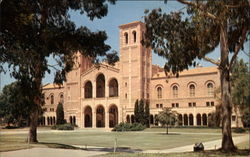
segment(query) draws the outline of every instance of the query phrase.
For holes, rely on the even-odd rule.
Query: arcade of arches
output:
[[[178,125],[181,126],[207,126],[208,124],[208,118],[210,115],[211,114],[207,114],[203,113],[203,114],[198,113],[195,117],[193,114],[179,114],[178,117]],[[153,125],[158,125],[158,123],[156,119],[157,119],[157,114],[153,115],[151,113],[150,118],[150,124]],[[126,122],[130,123],[134,123],[134,116],[133,114],[131,115],[127,115],[126,118]]]
[[[101,128],[105,127],[109,127],[111,128],[118,124],[118,108],[115,104],[111,104],[108,110],[109,111],[105,111],[105,109],[103,105],[99,105],[93,110],[91,106],[87,106],[85,107],[83,115],[84,119],[84,126],[85,128],[92,127]]]

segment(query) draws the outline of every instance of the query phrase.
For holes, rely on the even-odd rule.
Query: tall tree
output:
[[[243,59],[239,60],[236,60],[235,65],[232,71],[231,79],[232,83],[232,99],[234,106],[235,112],[238,113],[238,108],[242,117],[242,118],[244,126],[245,126],[249,125],[250,113],[250,90],[249,92],[250,86],[250,73],[248,69],[247,63],[244,63]],[[236,123],[238,121],[237,119]]]
[[[139,123],[139,103],[138,98],[135,103],[134,112],[134,119],[135,117],[134,121],[138,123]]]
[[[230,74],[235,62],[237,56],[243,47],[249,33],[250,27],[250,5],[248,0],[222,0],[218,1],[210,0],[205,1],[201,0],[190,1],[184,0],[177,0],[187,8],[170,13],[169,14],[163,13],[161,9],[155,9],[150,12],[146,9],[145,13],[146,31],[145,35],[146,39],[141,43],[151,47],[158,55],[167,59],[167,62],[164,67],[166,73],[171,71],[178,76],[178,72],[182,71],[192,65],[195,65],[195,58],[203,59],[212,63],[218,66],[220,73],[222,108],[222,150],[227,151],[232,151],[236,149],[232,140],[231,127],[232,101],[231,95]],[[206,55],[213,51],[218,46],[220,46],[220,59],[216,60],[208,57]],[[232,57],[228,57],[231,52]]]
[[[142,123],[140,124],[145,125],[145,118],[144,120],[145,116],[144,118],[145,112],[144,108],[145,110],[144,105],[144,101],[145,100],[141,99],[139,101],[139,106],[138,110],[139,118],[138,117],[139,123]]]
[[[166,127],[166,134],[168,134],[168,129],[169,125],[174,125],[177,120],[177,112],[173,111],[171,111],[171,108],[163,108],[163,111],[159,112],[158,117],[157,115],[157,120],[160,122],[163,127]]]
[[[149,127],[150,123],[150,111],[149,102],[150,101],[146,100],[145,108],[144,117],[146,127]]]
[[[22,122],[25,121],[26,121],[27,124],[29,118],[31,105],[32,105],[32,101],[30,101],[29,97],[28,97],[24,94],[25,92],[21,85],[21,82],[14,82],[10,84],[5,86],[3,89],[2,93],[0,95],[0,117],[4,118],[5,122],[9,124],[8,125],[11,123],[18,126],[18,127],[22,126]]]
[[[63,124],[67,121],[64,119],[64,111],[63,104],[62,103],[58,103],[58,105],[56,111],[56,124],[58,125]]]
[[[29,82],[30,88],[32,92],[32,96],[33,104],[31,109],[29,138],[30,142],[37,142],[37,125],[39,112],[42,102],[42,95],[41,91],[42,85],[42,80],[46,72],[50,72],[50,67],[56,69],[54,83],[61,83],[66,80],[65,74],[73,68],[76,51],[79,52],[83,55],[94,59],[98,56],[105,56],[110,47],[104,43],[107,38],[105,31],[92,32],[86,27],[82,26],[78,28],[75,26],[74,22],[70,20],[70,11],[80,11],[80,14],[85,14],[90,20],[94,20],[96,18],[101,18],[107,15],[108,7],[107,1],[114,5],[115,0],[105,0],[97,1],[81,0],[75,1],[63,0],[51,0],[47,1],[43,0],[2,0],[0,4],[1,12],[0,17],[1,21],[0,26],[0,71],[4,70],[2,64],[3,63],[8,63],[13,69],[12,76],[16,79]],[[52,55],[57,63],[57,66],[49,65],[48,59]],[[116,58],[114,57],[109,57],[108,59]]]

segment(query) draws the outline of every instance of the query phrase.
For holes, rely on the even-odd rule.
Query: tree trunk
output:
[[[230,73],[228,55],[229,55],[227,41],[227,27],[225,26],[221,26],[220,31],[220,44],[221,54],[220,73],[221,89],[222,109],[222,150],[225,151],[233,151],[236,149],[233,142],[232,138],[231,127],[232,104],[231,97],[230,78]]]
[[[166,126],[166,134],[168,134],[168,123]]]
[[[34,90],[35,94],[33,100],[33,104],[34,102],[30,116],[30,123],[29,138],[29,142],[33,143],[37,143],[38,142],[37,137],[37,128],[39,115],[39,111],[41,106],[41,90],[42,78],[41,67],[41,63],[38,63],[35,68],[36,68],[35,80],[34,81],[35,85]]]

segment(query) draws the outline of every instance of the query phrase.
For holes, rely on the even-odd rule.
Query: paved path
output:
[[[182,152],[186,152],[193,151],[193,148],[194,144],[192,145],[190,145],[179,147],[169,149],[159,150],[148,150],[142,152],[144,153],[167,153]],[[223,140],[215,140],[213,141],[203,142],[203,143],[205,150],[210,150],[217,149],[221,147],[221,141]],[[250,139],[249,134],[247,135],[240,136],[234,137],[233,136],[233,140],[235,145],[242,142],[249,141]]]
[[[94,151],[77,150],[67,149],[63,149],[45,148],[30,148],[32,149],[27,149],[14,151],[6,152],[0,152],[0,157],[86,157],[98,155],[105,154],[108,152]]]

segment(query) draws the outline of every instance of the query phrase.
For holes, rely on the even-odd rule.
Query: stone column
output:
[[[92,120],[93,118],[92,123],[92,128],[96,128],[96,111],[93,111]]]
[[[192,116],[194,117],[194,126],[197,126],[197,119],[196,115]]]
[[[106,110],[105,115],[105,128],[108,129],[109,127],[109,114],[108,110]]]

